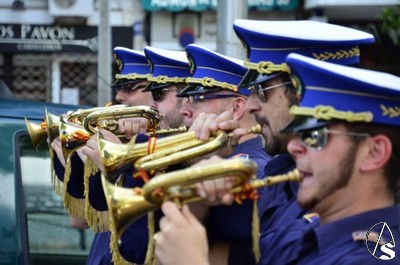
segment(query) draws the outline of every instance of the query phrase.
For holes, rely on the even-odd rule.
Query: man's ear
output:
[[[233,102],[233,118],[236,120],[238,120],[242,118],[245,113],[246,107],[246,99],[242,97],[237,97]]]
[[[390,158],[392,153],[392,148],[393,148],[392,144],[390,140],[387,136],[379,134],[381,135],[372,136],[368,138],[365,142],[365,150],[363,158],[361,162],[361,171],[368,172],[378,170],[384,167]]]

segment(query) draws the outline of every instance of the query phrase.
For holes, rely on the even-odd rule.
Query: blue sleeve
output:
[[[126,230],[123,233],[121,237],[119,248],[120,255],[126,260],[133,263],[138,264],[143,264],[145,260],[146,255],[148,246],[148,220],[147,215],[141,217],[128,226]],[[157,225],[162,215],[161,211],[157,210],[155,213],[155,223],[157,227]],[[155,227],[156,231],[159,230]]]
[[[53,159],[53,164],[55,173],[59,181],[60,180],[62,183],[64,180],[65,169],[64,167],[61,163],[59,159],[58,160],[58,156],[54,154]]]
[[[111,264],[112,256],[109,246],[110,244],[110,238],[111,232],[104,232],[100,233],[96,233],[94,236],[91,247],[90,252],[89,252],[86,264],[107,265]]]
[[[208,216],[206,225],[210,238],[227,240],[250,239],[252,238],[252,224],[253,206],[254,202],[251,200],[246,200],[239,204],[235,204],[228,206],[219,206],[211,207]],[[259,178],[264,176],[264,168],[270,158],[259,145],[255,145],[253,149],[246,153],[249,159],[253,160],[258,166],[257,176],[255,177]],[[239,153],[233,156],[243,155],[240,149],[235,152]]]
[[[90,176],[89,181],[89,203],[95,210],[100,211],[107,211],[107,204],[105,196],[103,190],[100,173],[96,173],[95,175]],[[133,167],[131,166],[121,173],[125,175],[124,180],[124,187],[134,187],[137,185],[142,185],[142,182],[135,184],[135,181],[132,176]],[[148,140],[148,136],[139,133],[136,139],[136,142],[144,142]]]
[[[72,197],[80,199],[84,198],[84,183],[83,179],[84,169],[84,164],[77,153],[73,153],[70,158],[71,160],[71,174],[69,180],[67,184],[67,191]]]
[[[101,174],[102,173],[98,172],[97,173],[89,177],[89,195],[88,197],[90,205],[96,210],[99,211],[108,211],[106,199],[104,194],[101,179]]]

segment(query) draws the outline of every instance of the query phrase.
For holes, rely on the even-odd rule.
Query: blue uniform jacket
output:
[[[245,265],[255,264],[254,255],[252,249],[252,235],[251,231],[252,227],[252,221],[253,201],[249,200],[245,200],[242,204],[234,204],[230,206],[219,206],[211,207],[209,213],[206,224],[208,234],[210,241],[215,240],[230,240],[230,247],[228,265],[240,264],[247,264]],[[238,145],[230,157],[241,157],[250,159],[258,164],[257,178],[262,178],[264,175],[264,168],[270,159],[270,156],[264,151],[261,137],[255,137]]]
[[[274,264],[296,264],[300,265],[305,264],[310,265],[349,264],[400,264],[400,205],[397,206],[375,210],[359,214],[327,224],[315,227],[304,234],[302,240],[298,240],[295,247],[297,255],[290,263],[285,262],[286,258],[282,255],[282,260]],[[367,244],[370,251],[373,252],[377,244],[374,238],[387,243],[392,241],[394,248],[389,247],[390,252],[383,252],[379,243],[374,256],[367,250]],[[394,258],[390,260],[383,260],[377,259],[382,255]],[[282,248],[281,244],[276,244],[274,251],[280,252]],[[385,222],[389,228],[386,227],[382,229],[382,222]],[[280,235],[285,236],[284,232]],[[375,228],[371,229],[376,224]]]
[[[300,251],[301,242],[305,233],[319,226],[319,218],[317,214],[307,214],[289,224],[283,224],[275,229],[263,232],[260,236],[260,245],[262,245],[262,254],[259,264],[262,265],[288,264],[295,260],[298,256]]]
[[[258,205],[260,220],[260,230],[262,234],[269,230],[273,230],[283,225],[285,225],[293,221],[302,217],[306,212],[305,210],[301,209],[297,202],[296,196],[297,198],[298,183],[288,182],[262,188],[259,192],[260,196]],[[295,168],[295,162],[288,153],[275,156],[272,160],[271,159],[265,168],[265,176],[274,176],[287,173]]]
[[[146,216],[141,217],[126,228],[120,239],[119,250],[120,255],[127,261],[137,264],[142,264],[145,260],[148,244],[148,227],[147,214]],[[109,243],[110,241],[110,232],[97,234],[94,239],[88,260],[88,264],[111,264],[112,257],[110,253]],[[89,196],[91,205],[97,209],[102,209],[107,210],[107,207],[102,187],[100,178],[93,178],[93,175],[90,179],[90,191]],[[123,187],[140,187],[144,184],[143,180],[133,178],[133,167],[125,171],[125,175],[123,183]],[[155,213],[155,221],[156,229],[157,231],[158,222],[163,214],[158,209]],[[136,142],[144,142],[148,140],[147,135],[138,135]],[[170,167],[170,170],[181,169],[183,165],[175,165]]]
[[[84,188],[83,179],[84,165],[82,161],[76,153],[72,153],[70,158],[71,162],[71,174],[68,181],[66,189],[67,193],[73,197],[79,199],[84,199]],[[64,176],[65,170],[61,163],[56,155],[55,155],[53,159],[54,168],[56,176],[62,182],[64,182]]]

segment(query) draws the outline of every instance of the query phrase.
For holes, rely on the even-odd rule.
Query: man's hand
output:
[[[52,141],[50,145],[54,152],[57,156],[58,159],[63,166],[64,168],[65,166],[65,159],[62,151],[62,147],[60,137],[58,136]]]
[[[196,184],[197,192],[198,195],[208,201],[208,205],[218,205],[222,204],[229,205],[233,203],[234,198],[232,194],[227,191],[232,188],[236,181],[236,177],[230,176],[225,176],[217,179],[204,181]],[[219,163],[225,160],[217,156],[213,156],[210,158],[201,160],[201,161],[193,165],[193,167],[200,167],[204,165],[208,165],[214,163]]]
[[[98,136],[99,135],[95,134],[87,141],[85,146],[81,148],[81,152],[85,155],[91,158],[102,173],[105,173],[104,165],[103,164],[98,146]],[[99,129],[99,133],[101,133],[106,140],[115,143],[121,143],[121,142],[117,136],[110,132],[104,129]]]
[[[189,131],[195,131],[196,137],[202,140],[207,140],[214,133],[219,130],[230,132],[228,147],[232,147],[236,146],[239,142],[240,137],[248,134],[248,129],[240,128],[239,121],[234,119],[231,111],[225,111],[219,115],[213,114],[200,113],[198,117],[194,121],[192,125],[189,129]],[[222,154],[229,153],[231,152],[227,151],[222,151]]]
[[[125,134],[126,139],[130,139],[135,135],[139,133],[144,133],[148,130],[149,122],[146,118],[142,118],[137,117],[133,118],[128,118],[120,119],[118,120],[119,132],[123,134]]]
[[[205,228],[201,224],[190,211],[186,204],[183,207],[181,212],[174,202],[166,202],[162,205],[162,209],[164,216],[160,221],[160,231],[155,236],[155,253],[160,264],[165,265],[185,265],[189,264],[204,265],[209,264],[208,259],[208,246]]]

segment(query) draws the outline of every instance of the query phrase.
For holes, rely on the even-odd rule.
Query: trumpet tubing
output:
[[[189,141],[185,142],[183,141],[178,145],[171,146],[171,148],[167,149],[162,152],[155,152],[144,157],[138,160],[135,164],[135,168],[144,170],[147,172],[151,172],[155,170],[162,170],[167,168],[168,166],[180,163],[201,156],[208,154],[222,147],[228,140],[228,135],[222,131],[218,131],[215,135],[215,137],[210,137],[207,141],[203,141],[196,138],[194,134],[193,138]]]
[[[98,142],[100,155],[104,166],[106,176],[111,180],[112,179],[128,166],[132,164],[139,159],[143,157],[147,157],[149,153],[149,147],[147,142],[143,143],[133,144],[135,145],[127,144],[118,144],[110,142],[104,139],[100,133],[99,135]],[[156,153],[163,152],[161,151],[165,149],[169,149],[173,146],[178,146],[182,141],[187,142],[191,139],[195,138],[194,132],[185,132],[187,133],[179,134],[163,138],[157,140],[153,151]]]
[[[90,114],[96,111],[108,110],[117,109],[125,107],[128,107],[128,105],[125,105],[122,104],[118,105],[114,105],[102,107],[96,107],[84,109],[79,109],[72,112],[68,114],[65,120],[68,122],[71,122],[79,124],[83,124],[85,118]]]
[[[187,132],[187,127],[185,126],[180,126],[182,127],[175,128],[157,129],[156,131],[152,132],[151,133],[156,136],[167,134],[182,133],[183,133]]]
[[[193,184],[226,176],[236,176],[236,185],[241,184],[256,176],[257,168],[257,164],[251,160],[238,158],[233,159],[229,159],[222,162],[209,164],[204,166],[192,167],[163,174],[158,175],[153,178],[142,187],[143,195],[147,201],[159,204],[166,200],[174,200],[178,199],[181,203],[186,203],[202,199],[195,194],[195,193]],[[159,196],[159,190],[163,196]]]
[[[149,122],[148,131],[155,131],[159,124],[163,116],[155,108],[148,106],[125,106],[121,107],[117,105],[114,106],[106,107],[100,110],[95,111],[88,114],[84,120],[83,125],[86,131],[93,133],[93,134],[97,132],[97,128],[100,127],[108,130],[114,132],[118,132],[118,120],[125,118],[146,118]]]
[[[195,137],[188,142],[183,141],[178,145],[171,145],[171,148],[166,149],[162,152],[155,152],[144,157],[138,160],[135,164],[135,168],[144,170],[151,173],[156,170],[162,170],[172,165],[184,162],[194,158],[209,154],[223,147],[228,143],[229,139],[232,135],[223,131],[217,131],[206,141],[199,140]],[[262,132],[262,127],[258,124],[248,130],[248,134],[253,133],[258,134]]]
[[[114,105],[110,106],[78,110],[69,114],[67,121],[62,120],[60,124],[60,131],[59,133],[61,137],[63,154],[66,160],[76,150],[86,144],[86,142],[90,136],[96,133],[99,127],[113,132],[120,137],[125,136],[118,132],[118,119],[132,117],[144,117],[150,120],[151,128],[152,130],[154,126],[157,126],[160,121],[161,117],[157,110],[151,107],[145,106],[140,106],[130,107],[126,105]],[[74,125],[67,122],[72,122],[73,121],[83,125],[83,129]]]
[[[194,202],[203,199],[191,192],[194,188],[192,184],[218,178],[229,176],[236,176],[239,181],[228,191],[231,193],[243,192],[243,188],[242,183],[247,182],[253,189],[258,189],[266,186],[270,186],[289,181],[298,182],[301,180],[300,172],[296,169],[285,174],[273,176],[269,176],[259,179],[255,179],[255,175],[257,171],[257,166],[253,161],[236,158],[222,162],[200,167],[192,167],[155,176],[143,186],[143,195],[148,201],[159,204],[163,201],[178,198],[184,203]],[[158,192],[155,195],[155,191],[162,191],[165,197],[160,197]],[[179,191],[183,188],[184,192]]]
[[[195,184],[201,182],[228,176],[234,176],[236,180],[233,188],[228,191],[232,193],[242,192],[244,183],[249,183],[253,188],[257,189],[265,186],[269,186],[288,181],[300,181],[300,174],[298,170],[294,170],[286,174],[275,176],[266,177],[262,179],[254,179],[257,170],[257,166],[253,161],[236,158],[203,166],[189,168],[158,175],[154,177],[141,188],[136,190],[129,188],[116,187],[112,184],[102,175],[103,188],[110,213],[111,220],[115,228],[116,235],[120,238],[124,230],[132,223],[149,212],[158,208],[162,202],[169,200],[174,201],[180,204],[187,204],[204,199],[196,195]]]

